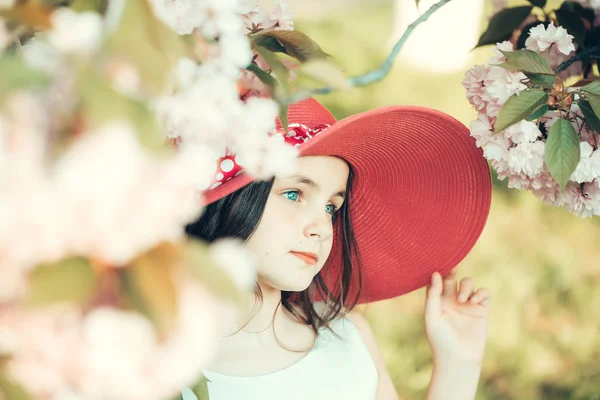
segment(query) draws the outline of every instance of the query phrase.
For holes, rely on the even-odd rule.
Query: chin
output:
[[[313,279],[305,281],[301,280],[293,282],[287,282],[280,285],[278,285],[280,289],[280,290],[284,291],[293,292],[301,292],[307,289],[311,283]]]
[[[310,283],[310,281],[308,284],[304,285],[295,285],[287,287],[282,289],[283,291],[294,292],[301,292],[305,290],[309,287]]]

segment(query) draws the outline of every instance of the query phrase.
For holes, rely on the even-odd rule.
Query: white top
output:
[[[320,329],[318,338],[312,350],[294,364],[281,370],[264,375],[248,377],[223,375],[212,371],[204,371],[205,376],[209,379],[208,386],[210,400],[329,400],[333,399],[356,400],[374,400],[377,388],[378,376],[375,364],[356,327],[347,316],[333,320],[330,325],[337,334],[341,336],[342,341],[324,327]],[[188,390],[183,390],[183,400],[196,400],[195,396]]]

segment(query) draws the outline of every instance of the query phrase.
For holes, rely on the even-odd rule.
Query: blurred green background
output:
[[[494,177],[494,192],[491,213],[486,227],[478,243],[460,266],[459,277],[473,276],[477,287],[485,286],[492,292],[492,312],[487,350],[477,398],[494,400],[533,399],[553,400],[558,399],[600,400],[600,218],[581,219],[561,209],[545,205],[530,193],[506,188],[506,182],[498,182]],[[424,105],[447,112],[467,125],[477,115],[467,102],[461,81],[466,70],[476,64],[484,64],[492,54],[490,46],[469,52],[486,26],[491,10],[491,0],[453,0],[462,3],[451,13],[443,14],[422,24],[415,33],[433,23],[438,32],[411,44],[413,49],[420,48],[427,65],[420,63],[418,51],[413,51],[408,58],[403,50],[390,75],[380,83],[347,92],[318,97],[339,119],[354,113],[377,107],[394,104]],[[398,17],[414,6],[414,0],[383,1],[337,0],[287,0],[295,15],[295,27],[318,42],[351,77],[375,68],[385,58],[398,34]],[[423,321],[424,289],[396,299],[369,304],[363,310],[371,323],[401,400],[424,400],[432,369],[431,354],[425,336]],[[525,5],[526,1],[514,0],[510,5]],[[466,27],[466,36],[457,34],[460,27]],[[422,0],[422,12],[430,2]],[[561,3],[549,1],[550,6]]]

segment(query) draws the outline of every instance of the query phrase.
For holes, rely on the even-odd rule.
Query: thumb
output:
[[[431,279],[431,284],[427,288],[427,295],[425,307],[425,315],[426,319],[437,316],[441,314],[441,297],[443,289],[442,280],[441,275],[437,272],[433,272]]]

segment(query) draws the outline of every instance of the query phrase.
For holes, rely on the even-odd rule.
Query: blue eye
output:
[[[299,196],[299,191],[295,190],[291,191],[289,191],[282,194],[285,196],[286,196],[286,198],[293,201],[297,201]],[[295,195],[295,198],[291,198],[290,196],[287,196],[291,194],[291,195]]]
[[[297,190],[292,190],[282,193],[282,195],[286,197],[289,200],[296,202],[299,200],[299,195],[300,197],[301,192]],[[334,215],[337,210],[334,204],[329,204],[325,207],[329,207],[328,213],[332,215]]]

